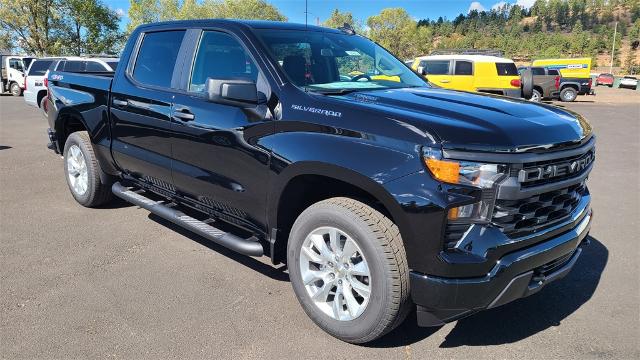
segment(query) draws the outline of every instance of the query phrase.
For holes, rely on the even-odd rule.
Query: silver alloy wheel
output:
[[[11,86],[11,92],[13,96],[19,96],[20,94],[20,88],[18,84],[17,83],[13,83]]]
[[[369,301],[371,293],[371,276],[367,261],[355,240],[337,228],[331,227],[320,227],[309,234],[304,241],[302,246],[299,263],[303,285],[314,304],[323,312],[335,320],[348,321],[355,319],[363,313]]]
[[[78,145],[74,144],[68,150],[66,162],[67,162],[67,172],[72,191],[78,195],[84,195],[88,188],[88,171],[85,158],[81,150]]]
[[[541,97],[538,95],[540,94],[535,91],[532,94],[532,98],[531,96],[530,101],[535,102],[539,102],[541,101]]]
[[[570,101],[574,99],[575,98],[572,92],[571,91],[567,91],[566,93],[565,91],[564,98],[566,101]]]

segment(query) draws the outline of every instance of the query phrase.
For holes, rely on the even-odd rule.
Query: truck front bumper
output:
[[[490,272],[485,276],[478,278],[441,278],[415,272],[410,273],[411,294],[412,299],[417,306],[418,325],[423,326],[439,326],[472,314],[481,310],[499,306],[520,298],[534,294],[547,284],[563,277],[571,270],[582,252],[581,245],[588,243],[586,239],[590,229],[592,213],[588,203],[559,229],[550,230],[540,235],[541,241],[531,246],[507,254],[500,258]]]

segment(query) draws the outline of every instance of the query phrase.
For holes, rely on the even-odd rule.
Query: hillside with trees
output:
[[[417,20],[403,8],[388,8],[366,19],[358,19],[356,14],[334,10],[322,25],[336,28],[348,22],[360,33],[378,42],[403,60],[428,54],[437,49],[497,49],[522,64],[538,58],[561,57],[592,57],[594,66],[608,66],[614,40],[614,29],[617,22],[617,35],[615,41],[614,66],[620,66],[623,72],[640,73],[640,0],[537,0],[530,9],[502,2],[487,11],[474,10],[451,19],[436,17]],[[164,20],[211,18],[230,18],[287,21],[286,17],[267,0],[130,0],[126,30],[120,31],[121,16],[103,0],[0,0],[0,48],[9,49],[18,48],[30,54],[43,55],[102,53],[116,53],[121,50],[128,33],[140,24]]]
[[[370,17],[363,23],[353,19],[353,15],[335,10],[324,24],[330,26],[351,21],[357,28],[364,29],[367,35],[404,60],[427,54],[438,49],[489,49],[502,51],[506,56],[523,63],[539,58],[562,57],[592,57],[594,66],[608,65],[613,44],[615,24],[618,23],[615,49],[614,66],[621,66],[626,72],[640,73],[640,0],[539,0],[528,10],[517,5],[504,4],[487,11],[472,10],[466,15],[462,14],[451,20],[442,18],[415,20],[403,8],[390,8],[382,10],[380,14]]]

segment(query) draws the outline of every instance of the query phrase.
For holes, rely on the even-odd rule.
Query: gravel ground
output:
[[[343,343],[325,334],[306,317],[295,298],[284,269],[271,266],[267,259],[255,259],[237,255],[150,215],[146,211],[119,201],[103,209],[85,209],[74,202],[64,180],[61,159],[46,149],[46,121],[37,109],[26,106],[22,98],[0,97],[0,358],[280,358],[303,359],[327,358],[398,359],[594,358],[639,359],[640,286],[638,233],[640,229],[640,101],[635,97],[616,98],[615,106],[599,94],[566,106],[591,119],[598,136],[597,164],[590,180],[595,216],[591,234],[592,242],[569,275],[532,296],[436,329],[417,328],[413,317],[380,341],[362,347]]]

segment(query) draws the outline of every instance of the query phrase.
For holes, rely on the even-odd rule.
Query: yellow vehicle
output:
[[[444,88],[459,90],[490,93],[520,98],[522,94],[521,89],[521,81],[515,63],[509,59],[485,55],[433,55],[416,58],[411,67],[420,74],[426,77],[431,83]]]
[[[565,78],[590,78],[592,58],[568,58],[566,59],[541,59],[533,61],[532,66],[537,67],[546,67],[546,68],[559,70],[562,77]]]

